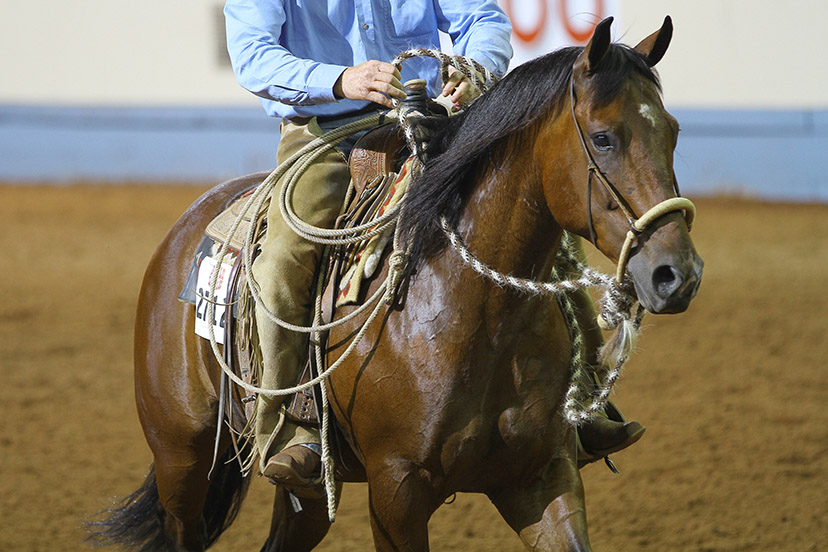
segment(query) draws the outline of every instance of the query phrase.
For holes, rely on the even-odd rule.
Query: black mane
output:
[[[573,65],[583,48],[569,46],[518,66],[476,101],[464,113],[448,119],[436,119],[426,154],[427,160],[421,172],[413,176],[399,222],[404,240],[412,245],[409,269],[414,269],[421,262],[437,255],[445,249],[447,241],[439,225],[440,217],[445,217],[452,226],[456,225],[466,200],[473,187],[476,172],[493,158],[501,157],[511,145],[510,137],[522,131],[531,132],[539,127],[533,123],[556,115],[566,104]],[[590,76],[590,93],[595,105],[606,105],[616,96],[624,82],[634,74],[642,75],[660,89],[659,79],[642,55],[625,45],[613,44]]]

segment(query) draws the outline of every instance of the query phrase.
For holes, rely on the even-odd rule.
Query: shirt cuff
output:
[[[509,57],[505,61],[496,59],[487,52],[477,52],[472,54],[466,54],[470,57],[475,60],[492,73],[496,78],[502,78],[507,71],[508,67]]]
[[[336,82],[342,74],[348,67],[338,65],[320,64],[312,70],[308,78],[307,85],[310,97],[319,99],[320,103],[329,102],[335,102],[341,99],[335,97],[333,88]]]

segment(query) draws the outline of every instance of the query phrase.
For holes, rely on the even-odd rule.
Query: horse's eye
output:
[[[606,133],[600,133],[593,136],[592,139],[594,145],[597,150],[602,151],[607,151],[612,149],[612,144],[610,138]]]

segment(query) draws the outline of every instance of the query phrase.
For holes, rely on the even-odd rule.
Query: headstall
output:
[[[628,232],[620,254],[617,268],[616,277],[619,283],[623,282],[630,253],[639,235],[656,220],[667,214],[677,211],[683,211],[685,220],[689,231],[695,216],[695,206],[689,199],[681,197],[676,179],[673,176],[673,186],[677,196],[663,201],[648,210],[640,217],[636,217],[635,212],[619,191],[609,180],[598,165],[588,145],[583,131],[576,117],[575,108],[576,99],[573,73],[569,85],[571,115],[580,141],[588,160],[587,205],[590,240],[597,247],[597,238],[594,226],[592,212],[592,185],[593,175],[600,182],[627,218],[630,229]]]

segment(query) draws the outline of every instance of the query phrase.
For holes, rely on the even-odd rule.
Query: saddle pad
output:
[[[205,231],[206,235],[212,238],[219,243],[223,243],[228,237],[233,225],[247,202],[252,191],[244,194],[237,199],[226,209],[212,220],[207,226]],[[266,215],[269,202],[265,201],[261,213],[253,213],[252,209],[247,212],[243,218],[235,234],[230,238],[229,243],[230,248],[236,251],[241,251],[245,239],[249,232],[250,224]]]
[[[392,227],[370,239],[356,255],[352,266],[345,271],[345,275],[340,282],[336,302],[336,307],[357,302],[362,281],[373,276],[387,244],[393,235],[394,229]],[[374,216],[374,220],[382,216],[392,208],[399,203],[406,191],[410,178],[412,164],[414,157],[406,161],[392,185],[391,185],[384,201]]]

